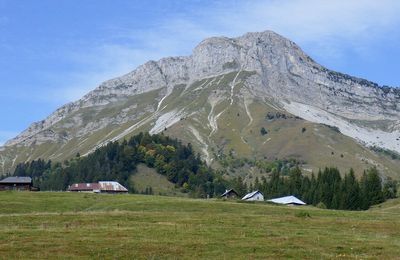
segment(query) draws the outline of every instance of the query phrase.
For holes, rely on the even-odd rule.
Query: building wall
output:
[[[262,194],[258,194],[254,196],[246,200],[251,201],[264,201],[264,196]]]
[[[237,199],[238,196],[234,193],[232,192],[230,193],[229,193],[224,197],[227,199]]]
[[[0,191],[15,190],[27,191],[31,190],[31,185],[27,184],[0,184]]]

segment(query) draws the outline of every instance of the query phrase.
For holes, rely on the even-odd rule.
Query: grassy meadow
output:
[[[264,203],[245,203],[214,200],[202,200],[183,198],[139,195],[113,195],[76,193],[24,192],[0,192],[0,259],[48,258],[81,259],[95,258],[100,259],[166,259],[187,259],[192,258],[215,259],[377,259],[398,259],[400,255],[400,201],[393,200],[364,212],[351,212],[319,209],[311,207],[292,207],[271,205]]]

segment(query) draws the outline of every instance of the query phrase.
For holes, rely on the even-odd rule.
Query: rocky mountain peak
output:
[[[301,57],[307,57],[300,49],[297,45],[283,37],[271,31],[266,31],[259,33],[248,33],[243,36],[237,38],[217,37],[207,38],[194,48],[192,55],[185,57],[170,57],[161,59],[158,61],[151,61],[147,62],[128,74],[122,76],[102,83],[99,87],[84,97],[83,100],[88,100],[96,96],[123,96],[142,93],[169,85],[175,85],[208,77],[225,73],[236,70],[262,71],[263,59],[266,59],[270,66],[276,65],[280,60],[284,60],[286,55],[291,49],[295,49],[295,54]]]
[[[211,127],[211,133],[203,137],[193,125],[186,130],[203,142],[203,153],[210,154],[208,150],[211,145],[207,143],[218,129],[218,119],[230,106],[236,106],[238,110],[245,108],[251,124],[253,119],[249,106],[254,100],[266,100],[275,108],[305,119],[311,122],[338,127],[340,132],[368,146],[377,146],[400,152],[400,109],[398,105],[400,98],[400,91],[387,87],[383,88],[372,82],[329,70],[315,62],[293,42],[271,31],[246,33],[238,38],[212,37],[204,40],[195,47],[192,54],[185,57],[169,57],[154,61],[149,61],[127,74],[104,82],[98,87],[79,100],[61,107],[44,120],[33,124],[18,136],[6,143],[5,147],[31,147],[51,142],[67,146],[72,140],[79,139],[77,145],[89,150],[113,140],[117,140],[139,129],[155,133],[172,126],[187,117],[195,117],[197,123]],[[194,105],[184,107],[186,100],[177,100],[186,97],[194,102],[203,99],[204,104],[192,111]],[[96,131],[102,131],[101,140],[89,140]],[[199,111],[208,112],[206,118],[196,118]],[[224,109],[215,115],[216,109]]]

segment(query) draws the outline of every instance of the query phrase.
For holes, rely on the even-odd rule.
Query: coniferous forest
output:
[[[87,156],[82,157],[78,154],[73,158],[62,163],[41,160],[41,159],[17,165],[13,176],[28,176],[32,177],[34,184],[42,190],[66,190],[71,183],[94,182],[105,180],[117,181],[134,192],[134,185],[128,178],[136,172],[137,165],[142,163],[162,174],[184,192],[188,192],[191,196],[200,198],[217,197],[224,192],[226,188],[233,188],[241,195],[253,190],[260,190],[266,199],[289,195],[297,196],[308,204],[330,209],[364,210],[387,199],[395,197],[397,192],[397,182],[390,180],[382,181],[376,167],[364,172],[361,178],[357,179],[352,169],[342,176],[337,168],[326,168],[315,175],[303,175],[298,166],[293,167],[288,171],[283,172],[278,168],[274,168],[267,174],[248,186],[240,177],[229,180],[223,179],[222,174],[209,167],[201,160],[200,155],[195,153],[190,144],[184,145],[179,141],[163,135],[150,135],[146,133],[141,133],[121,142],[112,142],[105,146],[97,149]]]
[[[365,210],[373,205],[381,203],[388,199],[396,197],[397,191],[397,182],[390,180],[386,180],[382,185],[382,181],[376,168],[372,168],[364,172],[360,180],[357,180],[352,169],[342,177],[337,168],[327,168],[318,172],[317,177],[313,174],[310,176],[304,176],[298,167],[293,167],[289,172],[288,176],[282,175],[278,170],[273,170],[269,180],[265,177],[255,179],[254,185],[250,185],[249,190],[258,190],[263,193],[265,198],[274,198],[289,195],[293,195],[299,198],[305,202],[322,208],[350,210]],[[248,188],[239,177],[234,180],[234,187],[240,194],[244,194]]]
[[[141,133],[121,143],[117,142],[112,142],[105,146],[97,149],[92,153],[82,158],[79,154],[74,158],[63,163],[40,160],[19,164],[14,171],[14,176],[29,176],[33,178],[34,185],[39,187],[42,190],[66,190],[68,186],[74,183],[89,182],[95,182],[105,180],[110,180],[117,181],[126,187],[132,192],[134,192],[134,185],[130,184],[129,177],[136,172],[136,166],[140,163],[145,163],[148,167],[153,168],[159,173],[166,176],[168,180],[189,193],[195,197],[205,197],[208,195],[219,194],[224,191],[226,185],[222,178],[216,177],[212,169],[207,166],[193,150],[190,144],[184,145],[179,141],[163,135],[150,135],[147,133]]]

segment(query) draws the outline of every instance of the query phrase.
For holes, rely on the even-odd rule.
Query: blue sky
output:
[[[400,0],[349,0],[323,1],[319,0],[219,1],[194,0],[190,1],[162,0],[157,1],[91,0],[0,0],[0,144],[13,137],[32,123],[43,119],[61,105],[79,98],[105,80],[124,74],[150,59],[156,60],[166,56],[189,55],[198,42],[209,36],[238,36],[250,31],[272,30],[294,41],[315,60],[328,68],[374,81],[382,85],[400,86]]]

